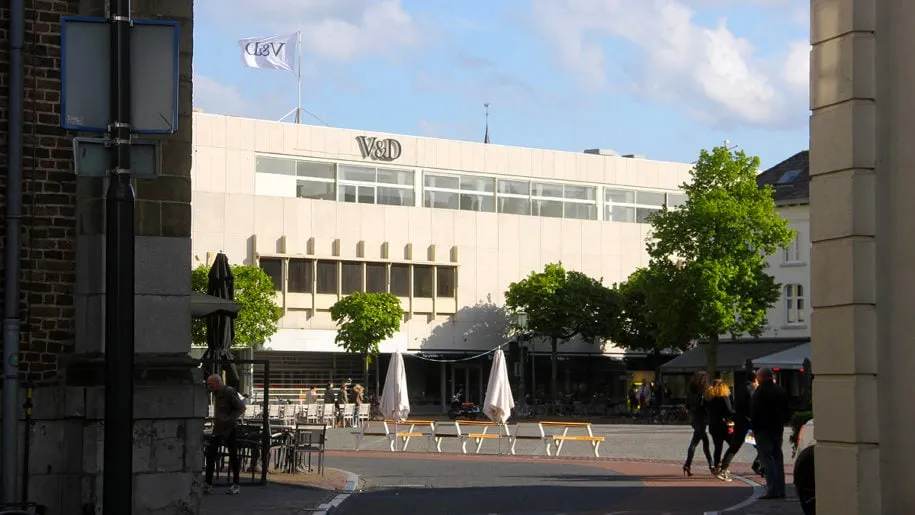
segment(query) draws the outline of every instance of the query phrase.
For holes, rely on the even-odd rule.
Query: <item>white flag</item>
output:
[[[239,41],[242,59],[245,65],[252,68],[271,69],[294,71],[297,33],[286,35],[247,38]]]

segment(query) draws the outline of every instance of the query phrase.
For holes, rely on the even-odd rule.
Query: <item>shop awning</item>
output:
[[[753,362],[755,367],[761,367],[778,368],[788,370],[800,370],[803,366],[804,361],[811,358],[811,354],[812,350],[811,343],[807,342],[788,349],[755,359]]]
[[[744,368],[746,360],[752,360],[754,366],[758,366],[756,360],[762,357],[772,355],[802,345],[802,342],[792,341],[790,342],[764,342],[720,343],[718,347],[717,368],[721,371],[736,371]],[[706,357],[706,344],[701,344],[673,359],[661,366],[662,373],[689,373],[706,369],[707,364]]]

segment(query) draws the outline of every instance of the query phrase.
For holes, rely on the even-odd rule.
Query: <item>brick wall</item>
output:
[[[26,26],[24,56],[25,78],[23,184],[22,283],[22,349],[20,370],[30,381],[45,382],[56,380],[61,355],[69,352],[74,344],[75,322],[74,298],[76,277],[76,180],[72,170],[71,136],[60,128],[60,17],[77,14],[78,2],[66,0],[26,0]],[[5,213],[9,93],[9,2],[0,11],[0,145],[0,213]],[[0,214],[0,257],[5,243],[5,221]]]

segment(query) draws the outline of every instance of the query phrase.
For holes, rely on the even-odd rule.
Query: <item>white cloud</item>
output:
[[[804,62],[802,42],[792,42],[784,55],[776,59],[759,58],[751,42],[734,34],[722,18],[713,26],[702,26],[695,21],[689,3],[707,3],[711,0],[532,0],[534,21],[553,46],[560,64],[579,75],[586,88],[602,89],[607,86],[608,67],[626,70],[636,93],[670,103],[707,123],[720,126],[739,125],[766,127],[788,127],[806,120],[807,80],[809,66]],[[636,56],[605,56],[602,38],[624,39],[638,49]],[[775,3],[783,0],[754,0],[758,3]]]
[[[399,0],[262,0],[206,0],[197,2],[198,16],[212,17],[244,31],[246,38],[265,34],[249,32],[265,30],[278,33],[302,30],[303,52],[319,58],[334,61],[348,61],[368,55],[377,55],[395,57],[398,49],[418,46],[423,38],[423,31],[413,16],[404,9]]]
[[[223,84],[211,77],[200,75],[195,72],[193,76],[193,104],[195,108],[199,108],[206,112],[239,116],[249,116],[255,114],[254,106],[245,100],[241,92],[234,87]]]

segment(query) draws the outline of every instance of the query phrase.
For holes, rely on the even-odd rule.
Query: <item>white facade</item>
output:
[[[611,284],[624,280],[636,267],[647,265],[645,243],[650,226],[639,221],[666,202],[674,206],[683,199],[677,187],[688,180],[691,165],[625,157],[553,151],[291,124],[195,113],[193,178],[193,264],[206,263],[221,249],[233,263],[260,263],[278,279],[278,301],[285,313],[268,349],[338,353],[328,307],[353,289],[389,290],[398,295],[407,314],[401,331],[381,349],[436,352],[486,350],[501,342],[505,326],[504,293],[509,284],[555,260]],[[612,352],[584,342],[562,345],[564,353]]]
[[[811,313],[810,296],[810,255],[811,243],[810,239],[809,206],[805,204],[798,204],[777,206],[777,212],[784,218],[788,220],[790,228],[796,232],[796,237],[789,247],[768,257],[769,266],[767,271],[781,286],[780,299],[768,312],[767,318],[768,322],[762,337],[771,338],[807,340],[810,336],[809,322]]]

